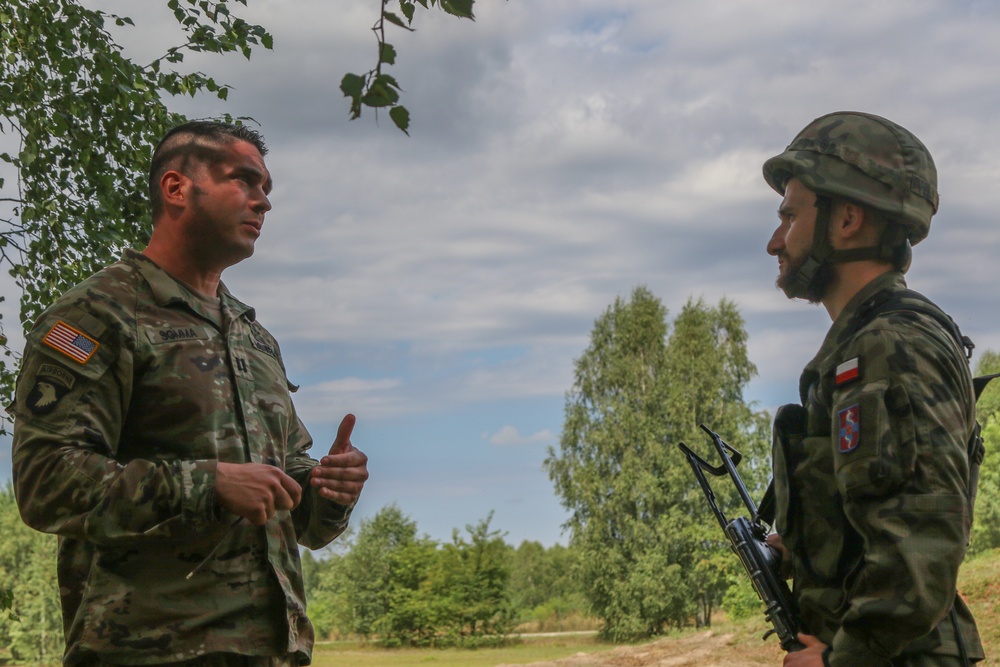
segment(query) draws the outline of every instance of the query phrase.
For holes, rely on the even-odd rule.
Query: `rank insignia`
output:
[[[860,443],[860,406],[856,404],[838,412],[839,428],[839,451],[842,453],[848,453],[856,449]]]
[[[859,358],[855,357],[838,365],[836,369],[835,380],[836,387],[845,384],[859,378],[860,376]]]
[[[81,364],[85,364],[99,348],[99,343],[85,334],[59,320],[44,337],[43,342],[50,347]]]
[[[72,373],[58,366],[47,364],[42,364],[39,369],[36,378],[36,382],[26,400],[26,404],[33,414],[40,416],[50,413],[55,409],[59,402],[74,386],[76,379]]]

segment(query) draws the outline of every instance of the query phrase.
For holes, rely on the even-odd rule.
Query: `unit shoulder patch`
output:
[[[76,382],[76,376],[68,370],[53,364],[41,364],[37,373],[35,385],[29,393],[26,399],[26,405],[33,414],[40,416],[50,413],[55,409],[61,399],[72,389]]]
[[[855,404],[838,412],[839,436],[838,445],[840,453],[848,453],[853,451],[859,446],[861,429],[860,420],[860,404]]]

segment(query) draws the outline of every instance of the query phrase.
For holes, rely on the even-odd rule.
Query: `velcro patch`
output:
[[[210,336],[204,327],[200,327],[181,326],[179,327],[165,328],[159,329],[146,329],[146,336],[151,344],[155,345],[186,340],[207,340]]]
[[[855,357],[838,365],[836,369],[835,380],[835,384],[839,386],[860,378],[860,371],[859,358]]]
[[[249,337],[252,347],[274,358],[278,358],[277,349],[262,337],[257,335],[252,331]]]
[[[839,451],[842,453],[848,453],[854,450],[859,446],[861,429],[860,420],[860,407],[858,403],[842,410],[838,412],[839,432]]]
[[[43,343],[81,364],[87,363],[100,346],[97,341],[60,320],[50,330],[43,339]]]
[[[45,415],[54,410],[60,401],[72,388],[76,382],[76,378],[70,371],[52,364],[42,364],[36,375],[36,382],[26,400],[26,405],[34,415]]]

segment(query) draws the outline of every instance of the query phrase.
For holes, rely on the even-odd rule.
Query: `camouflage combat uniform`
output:
[[[295,413],[277,343],[256,321],[254,311],[220,287],[221,309],[178,282],[145,257],[130,251],[118,262],[73,288],[41,316],[28,338],[11,414],[15,415],[13,465],[15,491],[23,519],[34,528],[59,535],[58,573],[66,639],[65,663],[157,664],[181,661],[216,652],[290,657],[303,664],[310,662],[314,633],[306,615],[298,543],[314,549],[327,544],[345,529],[351,509],[320,498],[308,483],[309,472],[317,463],[305,454],[313,442]],[[282,511],[260,528],[220,509],[214,497],[216,461],[266,463],[280,467],[304,487],[302,503],[292,512]],[[207,562],[189,579],[185,576],[212,553]]]
[[[877,293],[905,289],[902,273],[887,272],[864,287],[837,318],[817,354],[800,378],[801,404],[781,408],[775,423],[774,471],[777,503],[776,528],[793,556],[793,584],[806,632],[815,635],[833,649],[826,659],[833,667],[877,667],[893,665],[961,664],[946,656],[960,656],[949,612],[955,605],[965,647],[973,660],[984,656],[972,615],[956,592],[956,576],[965,552],[971,524],[968,494],[969,466],[966,443],[975,421],[973,389],[967,363],[953,336],[931,315],[905,310],[884,312],[851,336],[851,321]]]

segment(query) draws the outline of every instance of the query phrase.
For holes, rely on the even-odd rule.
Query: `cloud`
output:
[[[547,429],[537,432],[531,435],[521,435],[518,429],[511,425],[507,425],[491,435],[484,434],[484,438],[487,438],[490,444],[501,446],[512,446],[542,444],[548,445],[557,443],[558,436],[551,431]]]

